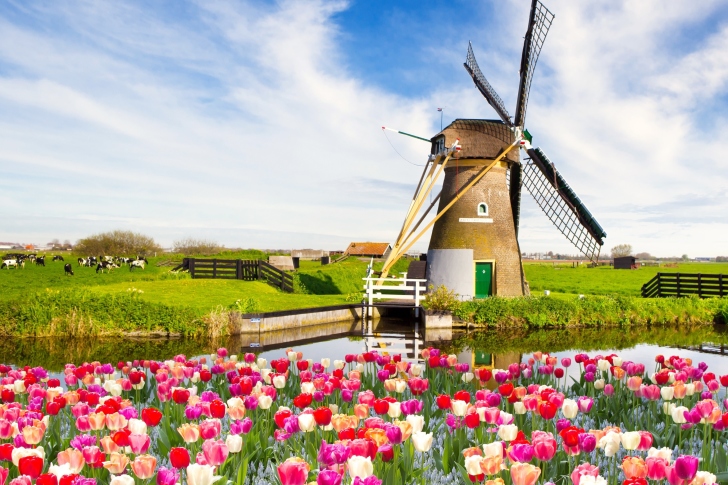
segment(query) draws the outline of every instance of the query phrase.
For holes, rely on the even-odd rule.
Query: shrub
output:
[[[173,251],[186,256],[197,255],[204,255],[208,256],[220,253],[225,247],[214,241],[201,239],[187,238],[173,242]]]
[[[430,285],[429,290],[430,290],[426,295],[424,305],[426,309],[436,311],[454,311],[459,307],[460,303],[457,296],[453,290],[449,290],[446,286],[442,285],[438,286],[435,290],[434,286]]]
[[[85,256],[94,255],[112,255],[116,256],[127,255],[149,255],[162,250],[151,237],[130,231],[118,230],[114,230],[89,236],[78,241],[73,249],[75,253]]]
[[[237,300],[232,304],[230,308],[239,312],[242,314],[255,313],[259,312],[261,308],[260,302],[254,298],[251,297],[247,298],[242,298]]]

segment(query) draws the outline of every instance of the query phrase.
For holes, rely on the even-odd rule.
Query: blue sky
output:
[[[342,248],[351,240],[392,240],[396,236],[420,171],[400,158],[381,133],[382,124],[429,137],[439,130],[437,107],[445,106],[445,122],[457,118],[495,118],[462,66],[468,41],[472,41],[481,69],[513,112],[520,54],[530,2],[523,0],[491,1],[344,1],[270,2],[219,0],[141,2],[48,2],[3,1],[0,13],[0,240],[43,243],[53,238],[74,240],[94,232],[122,228],[150,234],[165,246],[184,237],[210,238],[228,246],[279,248],[305,247]],[[530,97],[527,128],[607,231],[606,249],[621,242],[657,255],[728,255],[728,170],[721,153],[728,140],[725,111],[728,106],[728,9],[724,1],[680,2],[609,0],[590,2],[546,1],[556,18],[540,58]],[[523,251],[574,251],[525,194],[521,234]],[[429,149],[424,142],[389,136],[398,151],[414,163],[424,163]]]

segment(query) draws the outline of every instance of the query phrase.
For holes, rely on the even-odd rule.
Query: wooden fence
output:
[[[641,291],[642,296],[646,298],[663,297],[681,297],[685,296],[696,295],[701,298],[710,297],[721,297],[728,296],[728,275],[719,274],[657,273],[656,276],[642,286]]]
[[[281,270],[261,260],[230,260],[212,259],[184,258],[180,269],[188,269],[192,278],[236,279],[250,281],[263,280],[285,292],[293,292],[293,276],[289,273]]]

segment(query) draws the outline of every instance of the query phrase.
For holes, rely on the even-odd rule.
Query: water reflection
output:
[[[7,339],[0,341],[0,362],[8,364],[38,366],[57,372],[68,362],[79,363],[96,361],[113,363],[138,359],[167,359],[179,354],[191,356],[210,353],[222,345],[234,352],[252,351],[268,359],[281,357],[284,349],[294,347],[313,360],[324,358],[343,358],[344,354],[376,350],[381,353],[402,354],[403,358],[412,361],[420,360],[420,350],[430,345],[440,348],[445,352],[458,355],[459,362],[468,362],[474,367],[505,368],[510,363],[525,360],[534,351],[547,351],[558,356],[570,356],[579,351],[605,354],[617,351],[623,358],[643,363],[650,368],[656,354],[676,354],[707,362],[715,373],[728,374],[728,332],[725,326],[581,328],[530,331],[526,329],[457,330],[425,329],[411,321],[380,319],[361,323],[344,322],[275,332],[242,335],[219,340],[118,338],[112,339]]]

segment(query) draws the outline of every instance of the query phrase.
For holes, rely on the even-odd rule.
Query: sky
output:
[[[54,238],[72,240],[112,229],[127,229],[153,236],[163,247],[188,237],[212,240],[229,247],[344,249],[350,241],[394,241],[429,151],[429,144],[381,130],[384,125],[429,138],[440,130],[440,106],[445,124],[457,118],[496,118],[462,66],[470,40],[482,70],[513,114],[522,44],[530,4],[529,0],[453,1],[286,1],[214,0],[104,1],[6,0],[0,8],[0,241],[43,244]],[[728,4],[723,0],[667,2],[660,0],[545,1],[555,16],[534,77],[525,127],[607,232],[603,253],[619,243],[657,255],[728,256],[728,169],[723,149],[728,143]],[[575,250],[524,192],[519,238],[522,251],[575,254]],[[425,251],[430,238],[424,237],[414,248]]]

